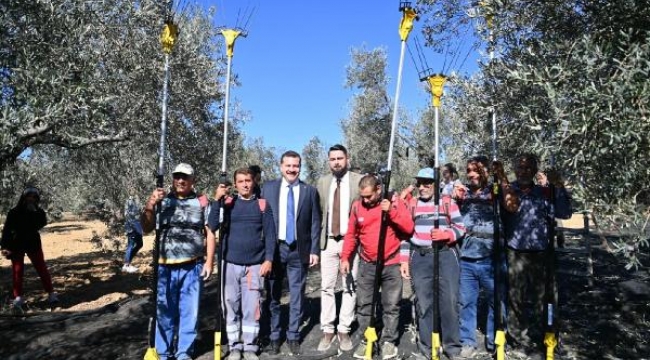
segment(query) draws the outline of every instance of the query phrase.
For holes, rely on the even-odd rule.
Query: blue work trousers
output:
[[[187,263],[168,265],[159,264],[158,277],[157,312],[157,323],[155,343],[156,350],[161,360],[165,360],[173,355],[178,360],[192,359],[195,342],[198,332],[198,319],[199,303],[203,286],[203,280],[200,275],[203,267],[203,261],[193,261]],[[175,347],[173,341],[175,333],[178,339]]]

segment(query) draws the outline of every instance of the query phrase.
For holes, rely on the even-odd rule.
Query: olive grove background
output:
[[[498,121],[499,159],[510,162],[516,154],[531,151],[539,155],[545,169],[552,164],[560,169],[571,187],[577,210],[593,209],[602,226],[618,238],[617,249],[627,255],[632,266],[648,251],[650,191],[646,181],[650,176],[650,122],[648,116],[650,53],[650,0],[587,0],[560,1],[450,0],[445,2],[422,0],[414,3],[420,15],[411,38],[424,39],[425,54],[436,61],[455,55],[449,49],[469,35],[474,42],[469,50],[480,53],[479,70],[469,76],[451,71],[443,99],[441,133],[445,159],[462,168],[467,156],[492,153],[489,111],[495,111]],[[21,189],[28,184],[42,188],[50,213],[101,208],[114,215],[119,213],[128,194],[146,196],[153,186],[158,157],[163,60],[159,37],[164,22],[165,2],[152,0],[132,1],[17,0],[0,2],[0,211],[13,206]],[[181,30],[171,57],[166,161],[167,169],[180,160],[193,163],[199,175],[198,189],[211,193],[220,170],[223,132],[223,92],[226,65],[223,40],[212,20],[214,13],[189,4],[176,18]],[[341,142],[349,148],[353,165],[368,173],[385,167],[393,108],[385,48],[368,49],[360,45],[351,49],[349,64],[341,64],[344,88],[352,91],[348,115],[340,120]],[[419,167],[430,164],[433,151],[433,113],[426,103],[419,109],[400,109],[391,187],[398,189],[406,185]],[[250,116],[243,105],[234,100],[228,143],[228,169],[255,163],[263,167],[265,180],[277,176],[280,149],[266,146],[262,139],[250,139],[240,129]],[[326,157],[328,145],[314,135],[302,150],[304,178],[311,182],[327,171]],[[234,75],[232,86],[245,86]]]

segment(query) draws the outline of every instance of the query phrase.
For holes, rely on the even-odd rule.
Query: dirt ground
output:
[[[93,233],[102,234],[106,228],[102,222],[69,220],[48,225],[42,232],[44,251],[56,290],[60,295],[60,306],[50,312],[38,277],[28,261],[25,276],[26,313],[21,315],[12,314],[8,305],[11,299],[11,275],[8,260],[3,258],[0,263],[0,294],[2,302],[0,318],[0,359],[141,359],[147,347],[147,322],[152,309],[148,301],[152,236],[145,237],[145,246],[133,263],[140,268],[140,274],[125,274],[120,271],[126,241],[124,237],[99,243],[93,240]],[[563,224],[567,240],[566,248],[558,253],[559,312],[561,345],[558,358],[567,359],[650,359],[650,274],[647,254],[641,257],[645,267],[629,271],[624,269],[621,259],[600,248],[600,238],[594,234],[586,238],[581,234],[582,216],[577,214],[572,220]],[[320,277],[317,270],[309,273],[307,291],[306,312],[302,330],[304,351],[313,354],[320,336],[319,313]],[[207,281],[201,312],[201,332],[197,350],[200,359],[212,359],[216,298],[215,281]],[[402,307],[400,355],[406,359],[414,349],[410,310],[409,289],[406,285]],[[587,241],[592,245],[592,261],[593,275],[587,276],[589,260],[585,253]],[[490,359],[485,352],[476,359]],[[347,354],[341,354],[340,359],[352,358]]]

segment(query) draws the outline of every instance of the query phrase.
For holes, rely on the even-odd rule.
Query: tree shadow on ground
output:
[[[12,360],[53,359],[103,359],[112,360],[141,359],[147,348],[147,324],[154,308],[146,294],[150,278],[149,270],[143,275],[119,274],[120,261],[117,254],[92,253],[68,256],[48,261],[52,269],[57,290],[62,289],[62,308],[68,308],[118,291],[130,295],[125,299],[95,307],[88,311],[42,313],[25,317],[0,316],[0,333],[11,334],[11,341],[0,342],[0,358]],[[599,239],[592,236],[594,274],[591,287],[587,277],[571,275],[558,276],[559,294],[559,318],[562,359],[603,359],[607,358],[636,359],[650,358],[648,343],[650,336],[650,291],[647,253],[641,258],[643,265],[639,270],[625,270],[621,258],[598,248]],[[200,337],[197,344],[199,359],[212,359],[217,303],[215,279],[207,281],[201,304],[200,321]],[[320,312],[320,277],[317,271],[310,271],[308,279],[308,296],[303,333],[307,334],[302,345],[303,350],[315,350],[322,334],[318,325]],[[408,326],[411,322],[411,303],[408,297],[408,284],[405,284],[405,297],[402,302],[400,324],[400,353],[405,359],[416,348]],[[586,265],[585,256],[558,255],[561,265],[582,270]],[[39,281],[29,264],[25,284],[29,292],[42,294]],[[3,266],[0,285],[5,289],[10,289],[10,275]],[[569,233],[566,246],[578,248],[584,244]],[[138,256],[142,269],[148,268],[144,262],[151,257],[150,253]],[[283,325],[287,322],[288,305],[283,304]],[[350,354],[342,354],[339,359],[351,359]],[[489,359],[484,353],[474,359]],[[356,329],[355,335],[361,335],[364,329]]]
[[[59,294],[60,301],[57,307],[64,311],[71,308],[75,308],[83,304],[95,301],[106,295],[120,293],[124,297],[129,297],[147,290],[149,286],[150,271],[138,274],[121,273],[121,255],[113,252],[92,252],[60,257],[46,261],[51,274],[54,288]],[[32,310],[37,311],[49,308],[40,280],[33,266],[28,261],[25,266],[24,285],[24,298]],[[2,276],[0,282],[3,288],[11,289],[11,282],[10,269],[6,269],[8,276]],[[143,263],[143,259],[151,256],[144,253],[138,261]]]
[[[63,233],[82,230],[89,228],[86,226],[75,224],[68,224],[64,225],[51,225],[44,228],[39,231],[42,235],[46,234],[55,233]]]
[[[647,284],[649,276],[648,269],[649,262],[645,259],[643,266],[640,270],[627,271],[616,256],[599,248],[593,248],[592,253],[594,264],[594,274],[591,287],[587,278],[575,276],[563,276],[558,278],[560,293],[559,305],[561,338],[569,355],[578,358],[614,358],[635,359],[648,358],[650,354],[650,347],[647,340],[650,336],[650,295],[650,288]],[[595,237],[592,241],[599,242]]]

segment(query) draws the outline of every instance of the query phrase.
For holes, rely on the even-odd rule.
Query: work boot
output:
[[[322,338],[319,343],[318,346],[317,350],[323,352],[329,350],[335,338],[334,333],[324,333]]]
[[[417,351],[412,353],[411,354],[410,359],[419,360],[429,360],[429,358],[421,353],[422,352]]]
[[[459,355],[458,353],[454,354],[450,354],[450,353],[443,352],[444,356],[449,360],[453,360],[460,359]]]
[[[238,349],[232,349],[229,354],[227,358],[227,360],[240,360],[242,359],[242,355],[240,350]]]
[[[467,345],[462,347],[461,351],[459,356],[464,359],[471,359],[476,353],[476,349],[472,346],[467,346]]]
[[[519,346],[517,347],[507,347],[506,350],[507,357],[511,359],[527,359],[528,355],[523,347]]]
[[[245,351],[243,355],[243,359],[246,360],[259,360],[259,359],[255,352],[249,351]]]
[[[353,357],[359,359],[365,359],[365,355],[366,347],[367,345],[365,341],[361,341],[357,346],[353,354]]]
[[[385,360],[391,359],[397,357],[398,353],[398,349],[397,348],[393,343],[389,342],[385,342],[381,347],[381,351],[382,359]]]
[[[271,340],[269,346],[267,347],[266,352],[270,355],[278,355],[280,352],[280,345],[281,345],[279,340]]]
[[[300,354],[301,350],[300,349],[300,344],[298,340],[287,340],[287,344],[289,348],[289,352],[288,355],[292,356],[296,356]]]

